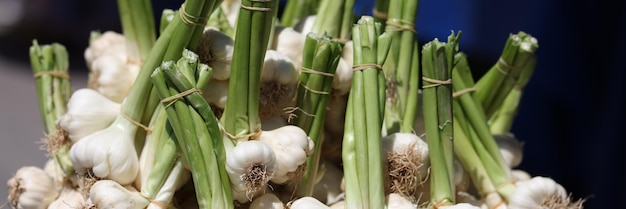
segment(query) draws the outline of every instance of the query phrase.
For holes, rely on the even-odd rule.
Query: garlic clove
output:
[[[9,194],[8,199],[13,208],[30,209],[44,209],[57,198],[58,192],[54,179],[50,176],[41,168],[34,166],[25,166],[18,169],[13,177],[6,182],[9,190]]]
[[[297,126],[292,125],[288,125],[269,131],[263,131],[259,137],[259,141],[268,144],[272,149],[276,156],[276,168],[271,181],[278,184],[282,184],[300,177],[302,173],[307,157],[313,152],[313,143],[304,130]]]
[[[94,183],[90,190],[89,194],[89,198],[94,205],[98,208],[125,209],[143,209],[147,207],[150,202],[146,199],[142,197],[140,193],[135,189],[131,187],[124,187],[118,183],[114,181],[110,180],[99,180]]]
[[[104,129],[110,125],[120,113],[121,108],[121,104],[114,102],[95,90],[87,88],[83,88],[75,91],[70,97],[67,104],[67,111],[64,115],[57,119],[56,123],[64,130],[68,132],[68,135],[73,144],[75,143],[84,137],[97,131]]]
[[[95,59],[90,66],[90,72],[88,80],[88,86],[98,91],[108,98],[115,102],[121,103],[123,99],[127,96],[133,84],[136,77],[135,71],[129,70],[126,61],[113,55],[106,54]]]

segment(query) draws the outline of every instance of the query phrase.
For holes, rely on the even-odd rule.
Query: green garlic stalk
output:
[[[70,175],[75,172],[69,157],[69,151],[71,144],[66,132],[59,128],[56,123],[57,119],[62,117],[67,111],[67,105],[71,92],[71,84],[68,70],[69,66],[68,54],[65,47],[61,44],[55,43],[44,45],[39,45],[37,40],[33,40],[33,44],[29,49],[31,67],[34,75],[40,111],[44,124],[44,132],[46,136],[45,143],[46,143],[49,155],[54,157],[55,163],[62,172],[63,177]]]
[[[229,80],[228,92],[226,106],[223,114],[220,119],[223,125],[225,138],[224,142],[227,150],[231,150],[235,144],[237,140],[247,140],[255,134],[261,132],[259,112],[260,81],[262,69],[271,31],[274,18],[274,14],[278,8],[278,0],[261,1],[245,0],[242,3],[238,18],[237,26],[235,34],[235,42]]]
[[[430,154],[429,155],[431,163],[431,186],[430,195],[432,204],[437,205],[455,204],[455,198],[453,162],[453,139],[452,82],[453,56],[457,51],[461,32],[455,35],[453,31],[448,38],[448,43],[440,42],[436,39],[425,44],[422,51],[423,58],[422,62],[423,76],[423,110],[426,135]]]
[[[385,79],[380,66],[387,52],[378,47],[378,42],[380,31],[380,24],[375,23],[374,19],[369,16],[363,16],[353,28],[352,34],[354,45],[354,75],[348,101],[345,120],[345,128],[343,140],[342,155],[345,176],[346,194],[346,208],[385,208],[385,194],[383,180],[383,165],[382,158],[381,133],[385,103]]]
[[[295,124],[303,129],[312,140],[315,146],[315,150],[311,156],[307,158],[307,166],[303,177],[298,186],[298,196],[311,196],[316,182],[320,160],[320,156],[323,140],[323,129],[326,116],[326,109],[333,81],[333,77],[342,54],[343,44],[332,40],[327,36],[320,35],[313,33],[309,33],[306,38],[303,55],[303,60],[300,78],[300,83],[296,100],[297,106],[294,113],[296,120]]]
[[[318,0],[288,0],[280,18],[280,22],[282,26],[289,27],[293,27],[304,18],[308,17],[307,16],[315,14],[317,10],[319,2]]]
[[[156,33],[153,15],[152,5],[150,0],[117,0],[118,8],[122,26],[123,33],[126,38],[128,57],[132,62],[141,63],[146,59],[156,39]]]
[[[397,0],[390,0],[388,5],[389,9],[389,16],[386,25],[386,34],[391,37],[389,41],[390,47],[389,54],[384,66],[385,76],[387,79],[389,93],[386,108],[385,118],[386,132],[390,134],[398,132],[407,133],[412,133],[417,112],[418,96],[420,72],[419,65],[419,49],[414,27],[414,22],[417,10],[418,1],[412,0],[405,1]]]
[[[183,57],[176,63],[172,61],[166,61],[152,73],[152,80],[161,100],[161,104],[165,107],[169,122],[185,157],[191,169],[196,194],[200,208],[234,208],[231,195],[230,182],[225,166],[225,158],[226,154],[222,142],[222,135],[216,118],[206,101],[199,93],[200,89],[204,88],[211,75],[211,69],[206,65],[197,63],[197,55],[190,51],[186,50]]]
[[[537,40],[530,35],[524,32],[519,32],[516,34],[510,34],[504,47],[502,54],[496,63],[477,81],[475,86],[476,90],[474,96],[481,104],[485,112],[486,118],[491,118],[497,109],[501,106],[504,99],[515,85],[520,74],[525,68],[534,67],[535,53],[538,47]]]
[[[335,1],[337,0],[321,0],[321,1],[311,32],[319,34],[326,34],[331,37],[346,41],[350,40],[351,34],[350,35],[351,29],[354,23],[354,15],[353,11],[355,0]]]

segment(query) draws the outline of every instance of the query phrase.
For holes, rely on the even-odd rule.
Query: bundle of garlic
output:
[[[426,208],[582,208],[583,200],[573,200],[564,187],[549,177],[536,176],[518,168],[523,160],[524,143],[511,132],[523,90],[534,70],[537,39],[523,32],[510,35],[499,60],[476,83],[466,57],[460,48],[460,33],[451,33],[446,43],[435,39],[419,48],[414,21],[418,1],[377,0],[373,16],[356,16],[353,9],[355,1],[313,0],[289,1],[283,9],[277,0],[186,0],[179,9],[165,9],[162,14],[159,38],[156,34],[150,3],[146,1],[118,1],[123,32],[93,33],[84,55],[89,71],[89,85],[70,92],[66,51],[60,44],[40,45],[35,41],[30,51],[49,159],[44,169],[26,165],[7,181],[11,206],[15,208],[135,208],[139,209],[200,208],[240,209],[253,208],[291,209],[308,208],[334,209],[373,208],[403,209]]]

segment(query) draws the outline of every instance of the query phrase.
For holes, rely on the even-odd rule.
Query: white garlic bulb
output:
[[[59,197],[52,202],[48,207],[48,209],[70,209],[85,208],[86,204],[86,200],[82,193],[77,190],[77,189],[67,186],[65,186],[61,191]]]
[[[233,199],[241,203],[245,203],[251,200],[254,195],[260,191],[264,191],[273,175],[275,171],[276,157],[272,148],[268,145],[262,142],[254,140],[239,142],[232,150],[228,151],[226,159],[226,168],[231,182],[233,194]]]
[[[391,193],[386,196],[387,209],[417,209],[417,205],[413,204],[413,203],[403,196],[397,193]]]
[[[125,187],[114,181],[110,180],[99,180],[94,183],[91,188],[89,194],[89,198],[92,203],[98,208],[123,209],[143,209],[147,207],[150,202],[146,199],[142,197],[140,193],[133,188],[129,186]]]
[[[209,65],[213,69],[212,74],[212,79],[221,80],[227,80],[230,75],[231,65],[234,49],[234,40],[224,33],[213,27],[206,27],[204,30],[203,35],[199,43],[197,51],[200,62]]]
[[[284,205],[282,201],[275,195],[272,193],[266,193],[254,199],[251,203],[249,207],[249,209],[284,209]]]
[[[15,175],[6,182],[9,190],[9,195],[8,199],[13,208],[24,209],[44,209],[57,198],[58,192],[54,179],[47,174],[43,169],[35,166],[25,166],[18,169]]]
[[[529,180],[516,182],[516,189],[512,194],[508,205],[510,209],[520,209],[543,208],[547,207],[548,202],[543,202],[550,199],[555,201],[569,202],[567,193],[565,189],[551,178],[539,176],[535,176]]]
[[[228,80],[224,80],[210,79],[206,86],[202,91],[202,94],[209,104],[213,105],[218,108],[223,109],[225,108],[227,99],[228,91],[228,84],[229,86]]]
[[[318,200],[312,197],[302,197],[290,203],[290,209],[327,209],[331,208]]]
[[[306,37],[305,35],[300,33],[296,31],[292,28],[280,26],[276,26],[274,29],[274,38],[273,43],[275,46],[271,48],[279,53],[286,55],[289,59],[293,61],[295,68],[298,69],[302,66],[302,54]]]
[[[60,128],[68,132],[68,136],[73,143],[75,143],[82,138],[97,131],[104,129],[110,125],[120,113],[122,104],[114,102],[95,90],[88,88],[82,88],[75,91],[70,97],[67,104],[67,112],[55,121]]]
[[[506,134],[498,134],[493,136],[497,144],[505,162],[510,168],[514,168],[518,166],[522,162],[523,154],[523,143],[516,138],[512,133]]]
[[[283,184],[299,176],[303,170],[297,170],[306,164],[307,157],[312,154],[313,148],[313,142],[304,131],[300,127],[293,125],[288,125],[269,131],[262,131],[262,132],[258,140],[269,145],[276,156],[276,166],[274,174],[271,181],[278,184]]]

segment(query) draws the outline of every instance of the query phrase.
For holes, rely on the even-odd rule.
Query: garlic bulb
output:
[[[112,31],[105,31],[104,33],[100,34],[100,36],[89,43],[89,47],[84,51],[84,59],[89,67],[93,61],[97,58],[105,54],[109,54],[116,55],[121,59],[125,58],[126,53],[124,52],[125,38],[123,34]],[[115,52],[123,52],[121,53],[113,53]],[[116,49],[121,48],[123,49]]]
[[[346,59],[342,58],[341,58],[337,66],[337,67],[333,81],[332,85],[333,93],[340,95],[346,95],[350,91],[352,83],[353,73],[352,67],[352,63],[349,63]]]
[[[274,50],[267,50],[261,74],[260,86],[259,109],[259,115],[261,118],[265,118],[284,114],[284,109],[290,105],[297,92],[299,78],[299,74],[290,58]]]
[[[530,174],[523,170],[517,169],[512,169],[511,172],[511,179],[514,181],[526,181],[531,179],[532,177]]]
[[[417,205],[414,204],[403,196],[403,195],[396,193],[391,193],[387,195],[386,199],[387,205],[387,209],[417,209]]]
[[[494,135],[495,140],[505,161],[510,168],[514,168],[518,166],[522,162],[523,154],[523,143],[516,138],[511,132],[507,134],[502,134]]]
[[[510,209],[519,209],[542,208],[580,208],[572,206],[578,206],[583,203],[581,201],[571,202],[565,189],[559,184],[552,179],[547,177],[536,176],[529,180],[516,182],[516,190],[512,194],[508,205]]]
[[[239,142],[234,148],[227,153],[226,164],[226,168],[232,185],[233,195],[233,199],[241,203],[245,203],[251,200],[256,193],[264,190],[275,172],[276,157],[271,147],[260,141],[251,140],[247,141]],[[238,194],[244,194],[243,196]]]
[[[54,179],[47,174],[43,169],[35,166],[25,166],[18,169],[15,175],[6,182],[9,190],[9,194],[8,199],[13,208],[24,209],[44,209],[57,198],[58,192]]]
[[[284,209],[284,205],[282,201],[275,195],[271,193],[266,193],[253,200],[248,208],[251,209]]]
[[[312,197],[308,197],[303,197],[299,198],[291,203],[289,208],[292,209],[327,209],[331,208],[318,200]]]
[[[202,90],[203,92],[202,94],[209,104],[213,105],[218,108],[223,109],[225,108],[227,99],[228,89],[228,84],[229,86],[228,80],[222,80],[210,79],[205,88]]]
[[[328,207],[330,207],[330,209],[344,209],[345,207],[345,200],[341,200],[341,201],[336,202],[332,204]]]
[[[122,116],[118,116],[114,122],[109,127],[86,136],[72,146],[70,150],[70,157],[76,171],[80,175],[87,173],[87,169],[91,169],[94,175],[101,178],[113,180],[124,185],[132,183],[135,179],[138,173],[139,165],[137,153],[135,149],[134,141],[136,126]]]
[[[147,207],[150,202],[146,199],[141,196],[140,193],[130,186],[126,187],[121,186],[120,184],[114,181],[108,180],[99,180],[94,183],[90,190],[89,194],[89,198],[94,205],[98,208],[123,209],[143,209]]]
[[[280,26],[276,26],[274,29],[274,37],[273,44],[276,45],[271,48],[279,53],[286,55],[291,60],[292,60],[296,69],[300,69],[302,62],[302,54],[306,37],[305,35],[300,33],[296,31],[292,28]]]
[[[87,88],[82,88],[75,91],[70,97],[67,104],[67,112],[56,121],[60,128],[68,132],[68,136],[71,140],[73,144],[82,138],[97,131],[104,129],[110,125],[120,113],[122,104],[114,102],[95,90]]]
[[[121,102],[128,94],[139,71],[139,64],[128,63],[124,60],[120,60],[117,56],[108,54],[97,58],[91,63],[89,76],[88,87],[96,90],[108,98],[116,102]]]
[[[213,69],[212,74],[212,78],[218,80],[227,80],[230,75],[231,64],[234,48],[234,40],[230,37],[217,29],[213,27],[205,27],[203,34],[198,46],[197,51],[200,62],[209,65]]]
[[[85,198],[82,193],[75,189],[68,186],[65,186],[61,191],[59,197],[52,202],[48,207],[48,209],[69,209],[86,208],[86,202]]]
[[[382,149],[386,156],[387,160],[383,161],[386,173],[385,178],[388,182],[390,192],[408,196],[410,196],[415,193],[419,184],[422,184],[425,179],[428,175],[428,170],[430,166],[429,153],[427,143],[415,134],[407,133],[394,133],[382,138]]]
[[[306,35],[310,32],[314,24],[316,17],[316,15],[310,15],[306,17],[301,19],[294,27],[294,30],[301,33],[301,34]]]
[[[271,181],[278,184],[282,184],[298,178],[302,175],[307,158],[313,151],[313,141],[308,136],[304,130],[297,126],[293,125],[288,125],[269,131],[262,131],[258,141],[263,142],[270,146],[276,157],[276,167]]]

